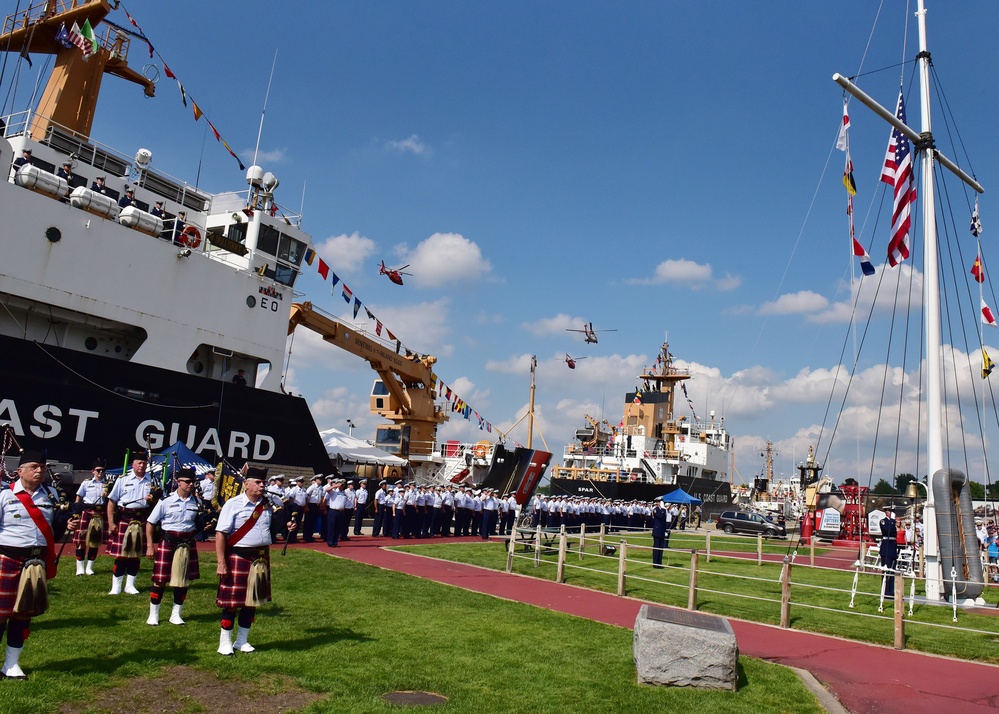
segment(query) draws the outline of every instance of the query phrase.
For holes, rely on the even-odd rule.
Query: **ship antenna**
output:
[[[254,152],[253,165],[257,165],[257,159],[266,109],[267,104],[277,58],[277,50],[276,48],[268,83],[264,103],[262,109],[256,144]]]

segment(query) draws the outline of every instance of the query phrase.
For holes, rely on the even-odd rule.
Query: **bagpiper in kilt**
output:
[[[270,601],[269,547],[271,543],[271,504],[264,496],[267,469],[250,467],[244,477],[244,492],[227,500],[221,509],[216,527],[217,573],[220,577],[216,603],[222,609],[219,654],[229,656],[237,650],[246,653],[253,652],[255,648],[248,642],[249,629],[253,622],[257,606]],[[288,525],[290,532],[296,529],[297,523],[293,521]],[[238,623],[237,638],[233,639],[233,628]]]
[[[159,611],[165,589],[168,585],[173,589],[174,600],[172,612],[169,620],[171,624],[185,625],[180,614],[188,592],[189,581],[199,579],[200,575],[196,542],[199,504],[193,492],[197,476],[193,469],[182,469],[176,474],[177,491],[156,503],[146,522],[146,555],[154,560],[149,613],[146,624],[155,626],[159,624]],[[162,537],[159,543],[154,545],[154,529],[158,523],[162,529]]]
[[[110,538],[107,550],[108,555],[115,559],[110,595],[126,594],[140,594],[135,585],[141,556],[146,549],[144,524],[152,506],[153,484],[147,471],[148,463],[148,453],[139,450],[133,457],[131,472],[117,479],[108,497],[107,518]],[[122,580],[126,581],[123,589]]]
[[[83,481],[79,486],[75,503],[80,510],[80,524],[73,536],[76,561],[76,575],[94,575],[93,566],[96,560],[100,543],[106,540],[106,530],[104,526],[104,513],[109,489],[105,480],[105,460],[96,459],[92,468],[92,477]],[[95,521],[94,515],[99,516]]]
[[[59,511],[58,495],[44,483],[46,459],[39,451],[25,451],[21,455],[17,471],[18,480],[0,492],[0,636],[6,635],[6,649],[0,677],[23,680],[27,678],[18,662],[28,633],[31,618],[43,613],[49,607],[46,579],[56,577],[56,562],[55,543],[66,529],[74,530],[79,522],[77,515],[67,519],[68,513]]]

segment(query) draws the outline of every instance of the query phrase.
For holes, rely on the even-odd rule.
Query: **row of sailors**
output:
[[[283,506],[288,512],[286,517],[303,525],[303,540],[310,543],[317,533],[330,547],[338,547],[340,540],[349,540],[349,525],[353,522],[353,535],[359,536],[370,499],[373,506],[372,535],[399,538],[416,538],[453,535],[458,536],[477,535],[485,539],[492,535],[509,535],[512,531],[516,514],[517,503],[513,493],[502,495],[490,488],[479,490],[463,486],[433,486],[399,482],[390,486],[386,480],[380,482],[372,498],[369,494],[366,479],[361,479],[355,488],[353,481],[337,477],[316,475],[307,487],[299,479],[291,479],[291,488],[285,489],[279,477],[273,478],[266,492],[277,510]]]
[[[557,527],[577,528],[582,525],[596,528],[603,524],[612,530],[622,528],[647,529],[652,527],[654,502],[613,500],[593,497],[546,496],[542,494],[535,494],[529,507],[532,517],[532,527]],[[687,506],[668,504],[666,509],[671,513],[673,526],[685,529],[689,514]]]

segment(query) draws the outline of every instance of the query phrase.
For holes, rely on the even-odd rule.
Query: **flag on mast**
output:
[[[853,175],[853,167],[849,147],[848,131],[850,124],[847,105],[844,100],[843,113],[843,118],[839,137],[837,141],[837,148],[845,152],[845,163],[843,179],[843,183],[848,193],[848,201],[847,210],[853,255],[859,258],[861,269],[864,275],[871,276],[875,274],[875,269],[869,255],[860,243],[855,237],[853,198],[857,192],[856,185]]]
[[[893,186],[893,214],[891,230],[891,237],[888,248],[888,262],[893,267],[909,257],[909,233],[911,225],[911,207],[917,197],[914,185],[912,155],[909,139],[897,128],[893,128],[890,138],[881,175],[881,181]],[[905,123],[906,117],[903,94],[900,88],[896,114],[898,120]]]
[[[970,230],[973,236],[980,237],[982,230],[982,225],[979,214],[977,197],[971,219]]]
[[[999,327],[992,311],[983,298],[981,298],[981,304],[982,322],[987,325],[994,327]]]
[[[981,373],[982,375],[982,379],[988,378],[995,366],[984,347],[982,348],[983,364]]]
[[[860,259],[860,264],[863,274],[867,276],[873,276],[876,272],[869,255],[856,238],[853,238],[853,254]]]
[[[981,262],[980,254],[975,260],[971,269],[970,272],[978,283],[984,283],[985,277],[983,267]]]

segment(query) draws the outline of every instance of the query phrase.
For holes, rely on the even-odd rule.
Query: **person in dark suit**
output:
[[[897,526],[893,510],[886,509],[885,516],[880,520],[879,525],[881,533],[880,553],[881,563],[884,568],[894,571],[896,567],[898,554],[897,537]],[[884,577],[884,593],[886,597],[894,597],[895,573],[886,573]]]
[[[66,180],[71,187],[74,179],[74,175],[72,171],[72,167],[71,163],[67,161],[62,163],[60,168],[57,173],[57,176]]]
[[[22,156],[14,160],[13,165],[15,174],[24,165],[32,163],[32,149],[24,149],[22,152]]]
[[[124,209],[133,205],[134,203],[134,189],[130,188],[126,188],[125,193],[118,201],[119,207]]]
[[[661,495],[655,499],[652,515],[652,527],[653,549],[652,556],[653,568],[658,569],[662,569],[663,550],[668,547],[669,534],[671,522],[669,511],[663,501]]]
[[[100,194],[107,195],[107,188],[105,184],[105,176],[97,176],[90,186],[90,190]]]
[[[164,211],[163,209],[164,205],[164,201],[156,201],[154,207],[150,210],[150,214],[156,217],[164,218]]]

